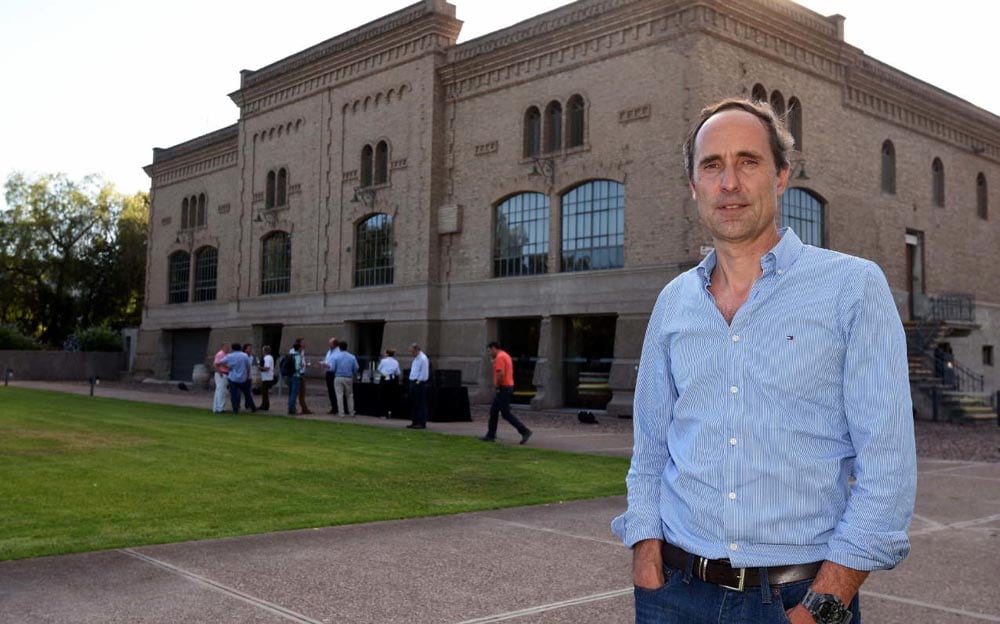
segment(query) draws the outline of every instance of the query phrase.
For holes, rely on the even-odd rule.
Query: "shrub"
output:
[[[5,350],[39,350],[42,346],[32,338],[21,333],[16,327],[9,325],[0,325],[0,349]]]
[[[119,333],[113,330],[102,327],[93,327],[77,333],[73,337],[79,346],[79,350],[87,352],[117,352],[122,350],[122,342]]]

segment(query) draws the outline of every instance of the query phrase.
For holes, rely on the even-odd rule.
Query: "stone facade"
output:
[[[671,278],[697,263],[710,240],[699,226],[681,162],[680,142],[703,105],[720,98],[763,90],[766,96],[798,103],[802,140],[792,182],[822,207],[818,243],[875,260],[884,268],[904,318],[910,317],[910,283],[917,283],[917,304],[938,293],[964,293],[976,297],[977,329],[952,344],[958,360],[987,377],[987,389],[1000,388],[1000,373],[981,362],[983,346],[1000,344],[1000,273],[981,269],[1000,263],[997,216],[978,214],[979,193],[996,214],[996,189],[1000,182],[1000,118],[866,56],[843,40],[843,17],[823,17],[786,0],[583,0],[458,46],[455,7],[443,0],[426,0],[241,77],[241,88],[230,96],[240,109],[238,124],[168,149],[154,150],[147,293],[136,367],[156,375],[184,377],[173,350],[207,338],[203,360],[224,340],[267,341],[279,325],[282,351],[299,335],[320,351],[330,335],[371,343],[367,328],[379,327],[380,348],[421,343],[437,369],[460,369],[475,401],[490,396],[486,341],[526,330],[533,367],[533,406],[585,405],[592,381],[611,413],[628,414],[645,323],[659,289]],[[215,296],[212,300],[169,303],[171,254],[191,254],[190,285],[195,289],[195,255],[206,247],[218,250]],[[374,285],[358,286],[358,271],[371,249],[359,235],[374,214],[391,221],[391,278],[383,271]],[[262,295],[264,241],[273,231],[289,234],[291,267],[287,292]],[[611,237],[576,234],[595,264],[600,253],[620,254],[608,269],[563,271],[564,242],[580,223],[579,210],[593,210],[592,226]],[[546,270],[504,272],[495,261],[504,236],[526,236]],[[544,207],[524,229],[498,229],[499,213],[523,200]],[[181,229],[183,198],[202,193],[208,198],[206,223]],[[598,219],[599,189],[623,192],[619,233],[614,209]],[[882,146],[890,140],[894,150],[894,192],[884,191]],[[943,163],[944,206],[933,202],[932,160]],[[540,112],[538,151],[525,145],[531,110]],[[276,170],[286,175],[282,202],[271,201],[268,179]],[[557,117],[562,126],[559,144],[549,145],[549,130]],[[910,275],[921,254],[922,281]],[[907,254],[907,241],[919,240],[919,253]]]

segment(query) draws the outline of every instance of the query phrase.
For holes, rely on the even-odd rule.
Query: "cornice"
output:
[[[219,145],[196,154],[189,154],[183,158],[176,158],[172,162],[150,165],[146,169],[152,180],[152,188],[159,188],[237,166],[238,162],[238,150],[234,140],[233,145]]]
[[[158,167],[161,163],[188,155],[222,143],[231,143],[235,149],[239,134],[239,124],[234,124],[167,148],[153,148],[153,163],[147,167]]]

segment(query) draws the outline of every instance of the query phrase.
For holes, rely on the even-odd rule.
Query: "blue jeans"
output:
[[[239,413],[240,395],[244,396],[245,407],[252,411],[256,411],[256,407],[253,401],[252,394],[252,383],[249,379],[242,382],[234,382],[230,380],[229,385],[231,404],[233,413]]]
[[[284,377],[285,378],[289,393],[288,398],[288,414],[296,414],[296,400],[300,389],[301,379],[299,376]]]
[[[528,432],[528,428],[511,412],[510,405],[511,399],[513,392],[513,387],[501,387],[496,393],[490,408],[487,437],[492,438],[496,437],[498,422],[498,416],[501,416],[514,427],[522,436]]]
[[[777,586],[769,586],[766,582],[766,572],[762,575],[763,586],[748,588],[742,592],[723,588],[717,585],[702,581],[692,575],[690,560],[686,571],[664,566],[666,584],[658,589],[634,588],[636,624],[786,624],[790,622],[784,612],[800,602],[813,581],[809,580]],[[859,601],[856,596],[850,606],[853,613],[852,624],[861,624]]]

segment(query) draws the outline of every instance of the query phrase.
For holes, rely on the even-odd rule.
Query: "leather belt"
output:
[[[741,592],[746,588],[761,586],[759,568],[733,568],[729,560],[712,560],[688,553],[682,549],[667,542],[663,542],[662,551],[664,563],[676,569],[685,571],[689,557],[693,557],[693,575],[703,581]],[[766,567],[769,585],[779,585],[797,582],[815,578],[823,562],[804,564]]]

